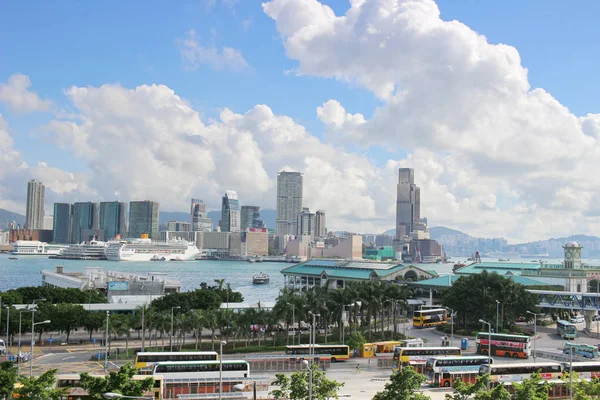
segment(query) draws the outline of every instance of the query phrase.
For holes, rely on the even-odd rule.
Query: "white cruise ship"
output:
[[[194,260],[196,256],[201,253],[193,242],[181,241],[159,242],[153,242],[149,239],[144,238],[142,239],[134,239],[126,241],[118,241],[110,242],[106,248],[105,252],[107,260],[116,261],[155,261],[159,260],[170,261],[187,261]]]
[[[50,258],[57,259],[92,260],[105,260],[106,258],[105,250],[109,244],[102,241],[92,240],[89,242],[83,242],[79,244],[74,244],[61,251],[58,255],[49,256]]]
[[[13,245],[13,250],[10,252],[15,255],[33,255],[46,256],[55,255],[59,254],[62,250],[68,247],[67,245],[49,244],[45,242],[35,241],[16,241]]]

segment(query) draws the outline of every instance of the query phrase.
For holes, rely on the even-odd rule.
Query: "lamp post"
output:
[[[451,315],[451,346],[455,345],[454,344],[454,334],[453,330],[454,322],[454,318],[455,314],[453,309],[446,307],[447,310],[450,311]]]
[[[533,354],[534,364],[536,361],[536,351],[537,331],[537,316],[543,314],[534,313],[530,311],[525,311],[529,314],[533,315],[534,317],[534,329]]]
[[[17,375],[20,376],[20,370],[21,364],[20,360],[21,350],[21,343],[22,323],[22,313],[30,311],[31,310],[21,310],[19,313],[19,329],[17,357],[18,357],[17,368]]]
[[[145,310],[146,304],[143,304],[142,307],[142,335],[141,352],[144,352],[145,350]]]
[[[173,306],[175,307],[171,307],[171,324],[170,341],[169,339],[170,345],[170,350],[172,353],[173,349],[173,346],[172,341],[173,337],[174,313],[174,309],[179,309],[182,307],[178,306]]]
[[[127,396],[117,393],[112,393],[108,392],[110,393],[104,393],[103,396],[106,399],[128,399],[149,400],[154,400],[154,398],[153,397],[133,396]]]
[[[491,323],[485,321],[481,319],[480,318],[479,322],[484,324],[488,325],[488,365],[491,369]],[[489,388],[489,379],[488,381],[488,390]]]
[[[8,305],[5,305],[5,307],[7,311],[6,331],[6,346],[9,347],[10,347],[10,342],[9,327],[10,309]]]
[[[109,335],[109,317],[110,313],[107,309],[106,314],[106,318],[105,339],[105,352],[104,369],[105,373],[107,372],[108,364],[108,351],[109,347],[108,343]]]
[[[219,361],[219,399],[222,399],[222,357],[223,345],[227,344],[226,343],[225,341],[220,341]]]
[[[345,325],[342,317],[342,327],[341,325],[342,333],[342,344],[346,343],[345,342]],[[343,309],[342,314],[346,313],[345,312],[345,308],[348,307],[352,307],[353,305],[354,304],[350,304],[348,305],[343,305]]]
[[[309,368],[309,395],[308,400],[312,400],[312,390],[313,368],[313,364],[312,364],[314,357],[314,346],[316,341],[315,338],[315,322],[317,316],[321,317],[320,316],[320,314],[316,314],[310,311],[309,310],[309,314],[312,315],[312,325],[311,329],[313,333],[312,334],[312,342],[309,348],[309,354],[311,354],[311,357],[310,361],[311,365]],[[312,349],[312,353],[310,352],[311,348]]]
[[[288,302],[287,301],[287,305],[292,307],[292,326],[294,330],[293,332],[294,332],[292,345],[295,345],[295,338],[296,334],[295,325],[295,306],[292,304]],[[288,332],[288,344],[289,342],[289,330]]]
[[[36,302],[40,301],[44,301],[47,300],[43,298],[41,299],[37,299],[32,301],[32,307],[31,328],[31,341],[30,348],[31,352],[30,357],[30,371],[29,375],[31,378],[32,374],[32,365],[34,346],[33,342],[34,336],[34,328],[36,324],[34,323],[35,311]],[[51,321],[45,321],[41,323],[48,323]]]
[[[245,390],[246,386],[245,384],[237,384],[232,387],[232,388],[234,392],[242,392]],[[255,400],[257,399],[256,382],[257,381],[252,381],[253,385],[253,399]]]
[[[494,300],[496,301],[496,325],[495,329],[496,333],[499,333],[498,329],[499,327],[499,306],[500,302],[498,300]]]
[[[572,385],[573,381],[572,376],[573,370],[572,372],[573,353],[573,348],[571,344],[569,354],[570,355],[569,368],[569,399],[571,400],[573,399],[572,394]]]

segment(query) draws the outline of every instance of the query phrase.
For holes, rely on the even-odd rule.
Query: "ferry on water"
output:
[[[186,261],[194,260],[200,253],[194,242],[181,241],[155,242],[148,238],[142,238],[140,239],[132,239],[121,241],[110,242],[106,248],[105,252],[107,260],[114,261]]]
[[[105,260],[106,256],[105,251],[108,245],[106,242],[93,239],[89,242],[83,242],[79,244],[74,244],[63,250],[59,254],[50,256],[50,258],[55,259],[91,260]]]
[[[46,256],[55,255],[59,254],[62,250],[67,248],[69,245],[49,244],[45,242],[35,241],[16,241],[13,245],[13,249],[10,254],[17,255],[31,255]]]

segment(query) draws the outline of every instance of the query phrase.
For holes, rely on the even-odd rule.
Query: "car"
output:
[[[592,317],[592,321],[600,321],[600,315],[595,315]]]
[[[570,322],[574,324],[579,323],[583,323],[585,322],[585,318],[582,316],[575,316],[570,319]]]
[[[526,322],[527,320],[527,318],[523,316],[517,316],[519,317],[515,317],[515,322]]]

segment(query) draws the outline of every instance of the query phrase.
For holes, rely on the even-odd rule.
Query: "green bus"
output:
[[[594,358],[598,357],[598,349],[596,346],[585,344],[581,344],[565,343],[563,351],[564,354],[570,354],[572,350],[574,356],[576,355],[588,358]]]
[[[567,321],[563,320],[558,320],[557,323],[557,331],[559,335],[563,339],[570,339],[568,340],[574,339],[577,337],[577,333],[576,326],[573,324]]]

